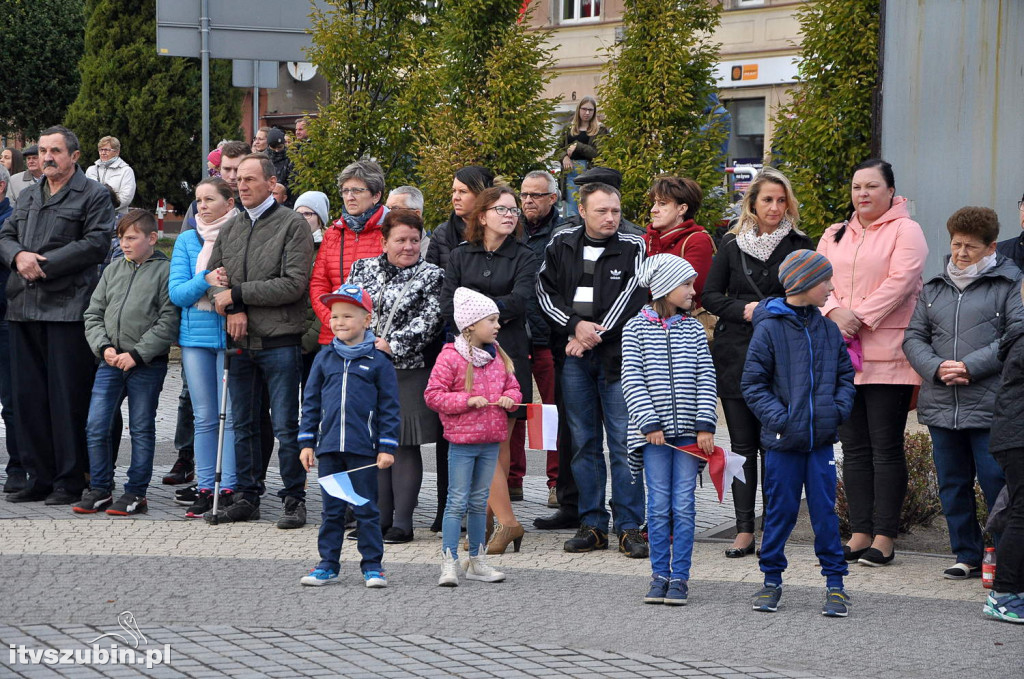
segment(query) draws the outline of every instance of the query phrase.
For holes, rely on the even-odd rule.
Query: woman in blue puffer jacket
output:
[[[226,342],[224,318],[216,313],[205,294],[208,288],[217,282],[218,272],[208,270],[206,266],[220,230],[237,212],[230,186],[220,177],[209,177],[196,186],[196,229],[182,232],[175,242],[171,263],[169,294],[173,303],[182,308],[179,341],[182,351],[182,362],[195,416],[195,457],[199,496],[186,512],[188,518],[198,518],[212,509],[219,420],[219,409]],[[230,502],[230,496],[235,483],[234,439],[229,405],[225,426],[220,507]]]

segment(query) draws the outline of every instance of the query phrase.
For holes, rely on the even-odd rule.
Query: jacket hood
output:
[[[1018,267],[1010,260],[1002,255],[997,253],[996,261],[994,266],[982,274],[979,278],[1002,277],[1011,282],[1015,282],[1019,273]],[[947,255],[944,257],[942,270],[927,282],[933,282],[943,280],[951,284],[953,284],[947,270],[951,255]]]
[[[905,197],[899,196],[894,196],[891,207],[869,227],[876,229],[888,223],[901,219],[910,219],[909,212],[907,206],[908,201]],[[860,223],[859,218],[855,212],[850,224],[862,229],[866,227]]]
[[[770,318],[781,318],[787,320],[797,326],[803,328],[803,323],[800,317],[795,310],[786,303],[784,298],[778,297],[773,298],[769,298],[760,302],[753,313],[752,324],[755,328],[761,322]],[[816,319],[813,313],[810,317],[811,323]],[[818,315],[820,317],[820,309]]]

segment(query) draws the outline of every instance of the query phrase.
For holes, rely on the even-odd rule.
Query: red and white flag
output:
[[[527,428],[529,440],[529,448],[536,450],[556,450],[559,421],[556,405],[542,404],[527,404]]]
[[[726,489],[731,487],[733,479],[737,479],[743,483],[746,483],[743,467],[745,460],[743,456],[725,450],[719,446],[715,446],[712,454],[708,457],[696,444],[680,447],[681,450],[692,453],[707,460],[709,475],[716,489],[720,503],[723,501]]]

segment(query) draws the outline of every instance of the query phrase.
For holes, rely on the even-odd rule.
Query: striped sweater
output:
[[[622,388],[629,416],[628,446],[631,472],[637,477],[642,469],[642,449],[646,442],[645,434],[662,430],[667,438],[696,435],[697,431],[715,432],[717,420],[717,395],[715,371],[703,327],[699,321],[688,316],[678,317],[667,325],[648,304],[626,323],[623,333]]]

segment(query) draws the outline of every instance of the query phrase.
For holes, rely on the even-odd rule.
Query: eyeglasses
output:
[[[524,192],[520,192],[519,195],[520,199],[524,201],[528,199],[538,200],[547,196],[553,195],[553,192],[536,193]]]
[[[318,217],[315,212],[297,210],[298,214],[307,219],[314,218]]]
[[[494,210],[499,216],[505,216],[510,214],[517,217],[522,214],[522,210],[517,207],[512,207],[502,206],[492,206],[490,209]]]
[[[358,196],[365,192],[370,190],[366,188],[357,188],[353,187],[351,188],[343,188],[340,192],[342,196]]]
[[[112,153],[115,151],[111,148],[102,148],[98,149],[99,153]]]

